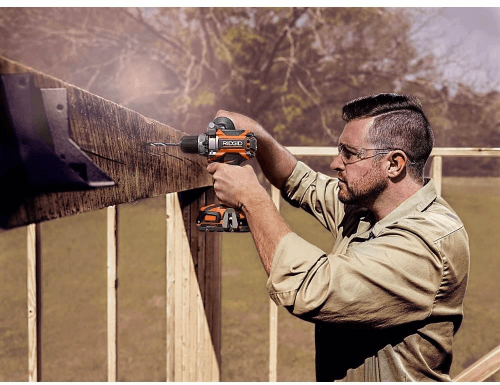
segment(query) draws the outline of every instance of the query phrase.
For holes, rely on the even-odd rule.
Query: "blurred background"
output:
[[[344,125],[340,115],[343,104],[357,97],[380,92],[408,93],[419,97],[435,133],[437,147],[500,147],[500,8],[2,8],[0,12],[0,55],[20,62],[190,134],[202,133],[219,108],[236,111],[256,119],[284,145],[303,146],[335,146]],[[99,211],[44,223],[44,378],[48,381],[104,381],[106,377],[105,272],[105,214]],[[443,158],[443,195],[462,217],[471,238],[472,262],[464,325],[457,336],[453,371],[454,376],[500,343],[499,259],[500,158]],[[156,198],[123,207],[120,258],[120,381],[165,381],[164,314],[164,221],[160,214],[165,201]],[[268,332],[266,278],[249,235],[223,235],[223,322],[222,381],[267,381]],[[23,229],[6,231],[0,238],[0,281],[4,290],[0,298],[0,381],[26,381],[27,375],[25,240]],[[278,381],[314,381],[313,326],[280,311]],[[332,247],[329,235],[302,213],[284,206],[283,213],[294,231],[326,250]],[[310,165],[327,174],[331,158],[304,158]],[[65,232],[71,228],[79,230],[69,238]],[[498,374],[490,379],[500,381]]]

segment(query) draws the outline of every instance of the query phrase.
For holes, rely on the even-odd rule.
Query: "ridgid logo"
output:
[[[222,142],[224,147],[225,146],[239,147],[243,146],[243,141],[227,140],[223,140]]]

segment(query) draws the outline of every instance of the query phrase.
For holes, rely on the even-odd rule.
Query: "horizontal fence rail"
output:
[[[442,191],[442,157],[500,157],[500,148],[446,147],[434,147],[431,153],[432,160],[431,169],[431,175],[434,181],[437,192],[440,195]],[[453,379],[453,381],[483,381],[491,376],[500,369],[500,345],[478,361]],[[278,315],[276,310],[276,306],[271,300],[269,314],[270,334],[269,382],[277,381],[277,350],[278,328]],[[289,146],[285,148],[294,156],[334,156],[338,155],[338,147],[330,147]],[[271,185],[271,195],[279,211],[279,203],[280,191],[275,187]]]
[[[500,370],[500,346],[498,346],[480,359],[453,379],[453,381],[460,382],[477,382],[484,381],[495,373]]]
[[[484,157],[495,157],[500,156],[500,148],[481,148],[455,147],[457,148],[449,147],[435,147],[432,151],[430,156],[464,156],[473,157],[477,156]],[[338,147],[318,147],[296,146],[288,146],[287,148],[294,156],[334,156],[338,154]]]

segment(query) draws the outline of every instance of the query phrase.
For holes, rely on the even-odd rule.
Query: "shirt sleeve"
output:
[[[271,298],[279,305],[287,306],[288,310],[297,316],[309,321],[325,321],[339,325],[367,328],[382,328],[425,319],[431,314],[434,301],[442,280],[443,263],[438,250],[433,243],[406,229],[397,226],[386,230],[375,238],[362,242],[352,242],[345,253],[327,255],[292,232],[282,239],[276,251],[267,285]]]
[[[318,221],[336,237],[337,225],[341,221],[344,214],[344,206],[338,199],[338,179],[314,171],[302,162],[299,161],[282,188],[282,195],[285,200],[295,207],[300,207],[318,219]]]

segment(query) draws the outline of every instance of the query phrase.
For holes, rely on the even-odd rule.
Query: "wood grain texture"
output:
[[[117,357],[118,343],[117,337],[118,323],[118,279],[117,275],[118,265],[118,206],[111,206],[107,208],[107,347],[108,369],[108,382],[116,382],[118,375],[118,361]]]
[[[147,118],[135,112],[23,65],[0,56],[0,74],[21,73],[32,73],[37,88],[66,88],[68,93],[69,120],[73,139],[82,149],[86,150],[87,155],[116,182],[116,186],[80,192],[63,192],[46,194],[26,199],[21,207],[10,218],[7,228],[48,220],[123,203],[173,192],[182,191],[212,185],[211,177],[206,171],[206,159],[195,154],[183,154],[176,147],[167,151],[154,148],[149,151],[144,151],[144,143],[156,141],[163,142],[178,141],[185,134],[166,125]]]
[[[173,193],[166,195],[167,229],[167,240],[166,263],[167,268],[166,317],[166,377],[167,381],[220,381],[220,352],[221,346],[220,269],[219,234],[199,232],[196,227],[196,217],[200,207],[215,200],[213,189],[198,189],[177,194]]]
[[[42,380],[42,343],[41,339],[42,333],[42,322],[41,283],[41,231],[39,223],[27,226],[27,285],[28,341],[28,382],[36,382]]]

